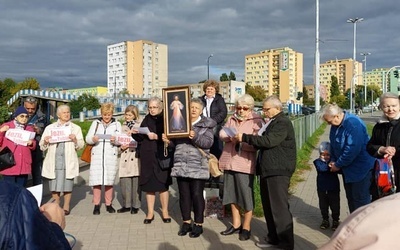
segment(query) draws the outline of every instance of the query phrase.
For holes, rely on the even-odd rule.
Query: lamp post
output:
[[[209,80],[209,62],[211,57],[213,57],[213,54],[211,54],[208,56],[207,63],[207,80]]]
[[[116,70],[114,73],[114,103],[116,103]]]
[[[352,81],[350,85],[350,110],[352,113],[353,109],[353,88],[354,76],[356,75],[355,71],[356,67],[356,29],[357,23],[358,23],[364,20],[363,18],[358,18],[359,17],[352,19],[353,18],[349,18],[347,21],[347,23],[353,23],[353,63],[353,77]]]
[[[315,40],[316,44],[315,49],[315,78],[314,76],[315,82],[315,109],[317,113],[320,109],[320,74],[319,76],[320,68],[320,63],[319,44],[319,0],[316,0],[316,36]]]
[[[369,52],[363,52],[359,54],[363,56],[364,56],[364,71],[363,75],[364,85],[364,105],[366,105],[367,101],[367,82],[365,78],[366,74],[367,66],[367,56],[372,54]]]

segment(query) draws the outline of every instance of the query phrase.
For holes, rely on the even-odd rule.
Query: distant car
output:
[[[315,113],[315,109],[314,109],[311,107],[306,107],[304,106],[300,109],[302,109],[302,114],[305,115],[309,115]]]

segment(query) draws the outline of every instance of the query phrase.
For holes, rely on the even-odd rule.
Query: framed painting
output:
[[[177,87],[163,88],[162,92],[163,96],[164,114],[164,132],[168,138],[188,137],[191,127],[189,106],[190,104],[190,98],[189,89],[188,85],[183,87]]]

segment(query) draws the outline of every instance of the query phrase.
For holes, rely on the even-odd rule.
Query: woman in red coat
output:
[[[0,126],[0,148],[8,147],[14,154],[16,164],[13,166],[0,171],[0,173],[5,181],[9,181],[15,183],[20,186],[26,186],[28,174],[31,174],[31,166],[32,162],[31,151],[36,148],[36,142],[33,137],[30,136],[26,141],[17,139],[16,140],[17,136],[7,135],[6,134],[7,131],[22,130],[34,132],[33,126],[27,126],[28,118],[28,111],[24,107],[20,106],[13,114],[14,120],[5,123]]]

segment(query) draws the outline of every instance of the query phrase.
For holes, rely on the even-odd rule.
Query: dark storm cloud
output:
[[[233,71],[239,80],[244,79],[244,58],[246,54],[255,54],[262,50],[287,46],[304,54],[304,78],[306,83],[312,83],[315,46],[315,1],[305,0],[197,0],[133,1],[129,0],[109,1],[99,0],[75,1],[14,1],[0,0],[0,79],[10,77],[18,81],[28,77],[36,77],[43,87],[58,86],[62,85],[67,88],[106,85],[106,45],[123,41],[144,39],[167,44],[169,51],[169,84],[197,82],[206,78],[207,70],[207,59],[210,54],[214,55],[210,60],[210,72],[212,77],[218,78],[221,73]],[[360,52],[372,52],[368,59],[368,68],[388,67],[399,64],[398,55],[400,40],[397,30],[399,19],[396,9],[397,1],[361,0],[320,0],[320,43],[321,62],[333,59],[351,58],[353,51],[353,25],[345,22],[348,18],[363,17],[365,21],[357,25],[357,59],[361,62]]]

